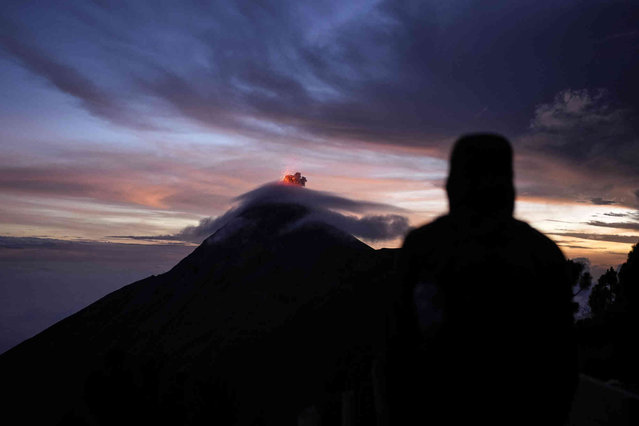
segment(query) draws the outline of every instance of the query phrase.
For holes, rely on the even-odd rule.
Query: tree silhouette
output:
[[[639,392],[639,349],[636,343],[636,337],[639,326],[639,244],[633,246],[628,255],[627,261],[621,266],[619,274],[619,295],[617,303],[620,313],[618,322],[614,324],[617,329],[616,350],[616,361],[619,365],[620,375],[626,383],[632,383],[634,392]]]
[[[594,286],[590,295],[588,303],[591,309],[592,314],[596,317],[602,315],[611,308],[613,304],[618,298],[620,291],[620,287],[618,277],[616,271],[611,267],[598,279],[598,283]]]
[[[616,379],[627,389],[639,393],[639,348],[636,344],[636,335],[639,328],[639,243],[629,252],[627,260],[621,267],[618,274],[612,266],[602,275],[592,289],[588,302],[591,309],[591,318],[585,318],[577,323],[579,334],[581,371],[604,380]],[[571,272],[578,271],[578,266],[570,265]],[[573,282],[577,285],[576,279],[573,275]]]
[[[639,309],[639,244],[635,244],[632,248],[628,255],[627,261],[622,266],[619,273],[620,295],[620,301],[623,305],[625,311],[633,314],[638,315],[637,309]]]
[[[578,294],[591,288],[592,284],[592,275],[588,272],[584,272],[585,267],[585,263],[572,260],[567,260],[568,270],[569,275],[572,288],[578,287],[577,291],[573,293],[573,297],[577,296]],[[575,313],[579,311],[579,303],[573,301],[573,309]]]

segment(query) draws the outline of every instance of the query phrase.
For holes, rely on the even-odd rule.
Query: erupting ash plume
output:
[[[293,176],[293,174],[288,174],[283,177],[282,182],[287,183],[293,184],[301,186],[305,186],[306,181],[307,183],[307,179],[304,175],[303,177],[300,172],[296,172]]]

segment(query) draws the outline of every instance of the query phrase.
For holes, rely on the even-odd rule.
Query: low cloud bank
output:
[[[602,241],[621,243],[631,244],[635,244],[639,242],[639,235],[630,235],[632,236],[613,234],[597,234],[591,233],[569,232],[555,232],[551,233],[548,233],[548,235],[564,236],[577,238],[589,240]]]
[[[198,225],[187,227],[172,235],[141,236],[119,236],[125,238],[144,240],[164,240],[185,241],[199,243],[239,216],[248,209],[260,205],[276,203],[294,204],[306,207],[310,212],[293,225],[311,222],[320,222],[328,224],[357,237],[372,241],[388,240],[404,236],[409,229],[409,223],[407,217],[397,214],[405,210],[386,204],[349,199],[326,192],[313,190],[295,185],[291,185],[279,183],[269,183],[239,196],[235,199],[239,204],[222,215],[217,217],[210,217],[202,219]],[[374,214],[358,216],[346,213],[361,214],[365,212],[378,212]]]
[[[0,236],[0,344],[0,354],[17,344],[123,286],[152,275],[166,272],[195,248],[191,245],[174,243],[166,244],[128,244],[91,241],[72,241],[47,238]]]

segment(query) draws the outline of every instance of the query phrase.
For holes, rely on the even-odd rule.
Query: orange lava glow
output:
[[[295,174],[285,174],[282,180],[283,183],[292,184],[301,186],[305,186],[307,179],[304,175],[303,177],[300,172],[296,172]]]

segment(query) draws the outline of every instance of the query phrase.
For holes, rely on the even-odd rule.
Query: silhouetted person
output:
[[[508,141],[499,135],[477,134],[463,137],[457,141],[451,156],[447,189],[450,213],[409,233],[401,250],[401,266],[402,284],[395,304],[391,338],[387,359],[387,394],[392,425],[417,424],[535,424],[542,425],[563,424],[567,419],[578,376],[576,348],[573,332],[572,294],[563,254],[552,241],[528,225],[512,217],[515,194],[513,183],[512,150]]]

